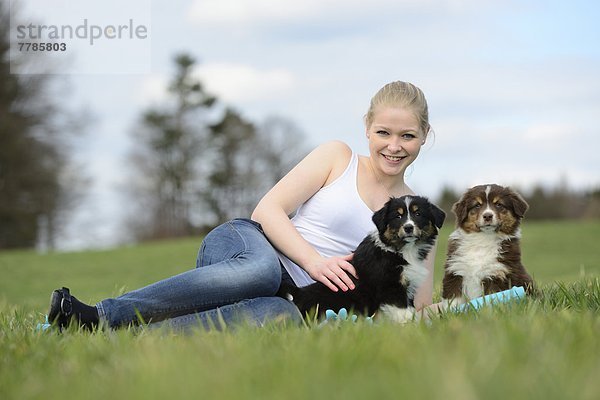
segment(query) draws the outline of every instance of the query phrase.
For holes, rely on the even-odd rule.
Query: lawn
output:
[[[243,327],[222,332],[199,331],[189,336],[170,332],[126,330],[90,333],[71,330],[63,334],[34,332],[34,327],[45,312],[52,289],[68,285],[81,300],[93,302],[193,267],[200,239],[158,242],[112,250],[42,255],[24,251],[0,252],[0,399],[109,398],[213,398],[224,399],[255,398],[335,398],[512,399],[600,399],[600,258],[596,247],[600,234],[600,222],[533,222],[523,225],[523,262],[542,288],[542,297],[462,314],[436,317],[429,323],[412,323],[402,326],[359,323],[321,328],[275,325],[259,328]],[[449,227],[442,232],[438,252],[436,283],[438,290]]]

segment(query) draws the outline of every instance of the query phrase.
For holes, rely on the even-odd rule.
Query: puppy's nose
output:
[[[406,234],[412,234],[414,231],[414,226],[412,225],[407,225],[403,226],[403,229]]]
[[[484,222],[492,222],[493,216],[494,215],[490,212],[485,212],[483,215]]]

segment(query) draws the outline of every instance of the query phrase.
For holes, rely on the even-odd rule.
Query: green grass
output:
[[[51,290],[62,285],[71,287],[76,296],[91,302],[129,290],[193,267],[199,239],[160,242],[106,251],[40,255],[30,252],[0,252],[0,399],[212,398],[225,399],[387,398],[460,399],[600,399],[600,259],[595,246],[600,236],[600,222],[562,223],[527,223],[523,228],[523,261],[542,288],[541,297],[458,315],[439,316],[430,323],[411,323],[403,326],[355,324],[314,328],[274,325],[258,329],[247,327],[221,332],[199,331],[191,335],[154,331],[79,332],[73,329],[63,334],[34,332],[34,327],[46,310]],[[439,289],[446,237],[451,228],[445,228],[438,252],[436,285]]]

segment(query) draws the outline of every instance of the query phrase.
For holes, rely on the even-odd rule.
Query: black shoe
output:
[[[87,305],[78,301],[75,297],[71,295],[68,288],[64,287],[61,289],[54,290],[51,296],[50,308],[48,314],[48,319],[50,324],[58,326],[59,330],[69,326],[72,320],[76,320],[79,325],[91,330],[98,325],[98,315],[96,307]]]
[[[72,317],[72,300],[69,289],[64,287],[61,289],[54,290],[51,296],[50,308],[48,314],[48,319],[51,325],[57,325],[61,329],[68,326]]]

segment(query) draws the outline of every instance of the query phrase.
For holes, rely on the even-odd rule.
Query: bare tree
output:
[[[269,177],[268,181],[274,184],[279,180],[308,153],[305,134],[292,120],[279,116],[270,116],[265,119],[258,129],[260,140],[263,142],[261,156],[265,170],[263,174]]]
[[[214,225],[236,217],[248,217],[262,196],[298,162],[307,152],[304,144],[304,135],[296,125],[283,117],[269,117],[258,127],[246,120],[232,109],[227,109],[222,119],[211,127],[211,134],[212,171],[209,175],[208,185],[204,191],[202,197],[213,216]]]

